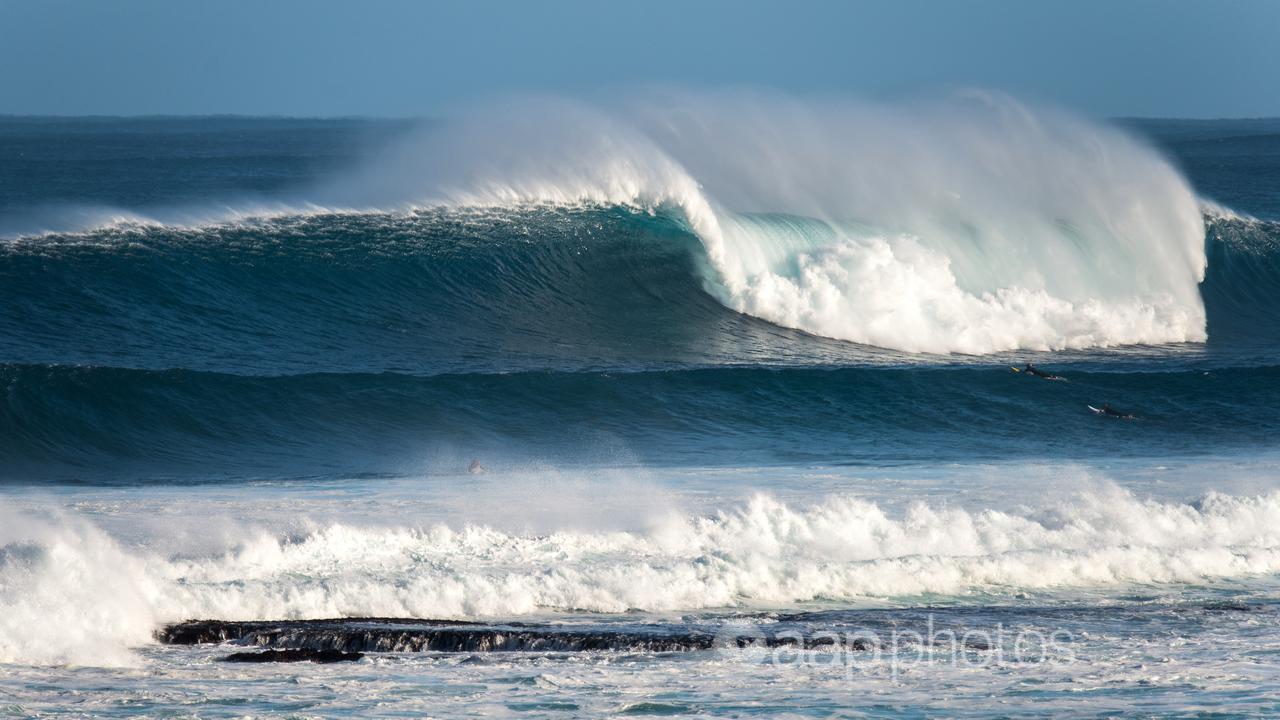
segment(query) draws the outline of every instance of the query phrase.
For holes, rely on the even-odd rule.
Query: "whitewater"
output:
[[[584,203],[678,208],[704,245],[711,268],[707,289],[733,309],[818,335],[911,352],[987,353],[1012,349],[1054,349],[1204,340],[1204,312],[1196,291],[1206,266],[1200,204],[1184,179],[1159,154],[1124,134],[1053,111],[1034,112],[1006,96],[972,93],[950,101],[891,106],[747,96],[669,98],[625,113],[554,101],[496,109],[396,150],[390,162],[379,162],[374,177],[358,180],[378,195],[401,193],[406,202],[435,196],[462,207]]]
[[[375,494],[364,502],[358,522],[295,515],[285,536],[271,531],[256,502],[221,503],[211,537],[189,537],[183,529],[208,511],[201,504],[171,499],[162,502],[170,522],[156,526],[146,520],[164,495],[109,502],[81,491],[70,498],[81,511],[68,514],[41,502],[4,516],[0,661],[45,664],[135,664],[131,648],[151,643],[156,627],[190,618],[241,620],[350,617],[507,620],[559,613],[644,614],[654,617],[701,610],[805,608],[806,603],[899,603],[923,596],[972,604],[1009,602],[1030,592],[1063,589],[1104,594],[1127,588],[1265,577],[1280,571],[1280,494],[1230,495],[1213,492],[1190,503],[1143,499],[1111,483],[1068,469],[1091,489],[1056,496],[1051,504],[967,509],[915,501],[897,509],[860,496],[834,496],[791,504],[760,493],[703,516],[653,506],[627,521],[638,530],[520,530],[520,523],[538,522],[537,513],[494,525],[445,519],[421,526],[401,526],[392,515],[371,523],[370,515],[395,505],[397,498]],[[304,497],[298,508],[330,514]]]

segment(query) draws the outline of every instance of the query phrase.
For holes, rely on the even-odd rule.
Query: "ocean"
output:
[[[992,94],[885,104],[724,92],[601,103],[525,98],[475,108],[452,120],[0,117],[0,714],[9,717],[791,716],[795,717],[1276,716],[1280,705],[1280,120],[1088,120]],[[273,663],[285,649],[332,662]]]

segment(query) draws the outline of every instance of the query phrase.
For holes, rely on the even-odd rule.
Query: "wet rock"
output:
[[[328,649],[272,649],[254,652],[241,652],[233,653],[222,658],[223,662],[246,663],[279,663],[300,662],[329,663],[357,661],[363,657],[363,653],[355,652],[346,652]]]

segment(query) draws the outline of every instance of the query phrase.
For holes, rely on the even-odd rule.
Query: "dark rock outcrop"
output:
[[[821,636],[806,638],[755,631],[739,636],[732,627],[692,627],[680,625],[637,625],[633,627],[506,623],[488,624],[452,621],[387,619],[333,619],[285,621],[227,621],[203,620],[178,623],[161,628],[155,635],[161,643],[186,645],[224,642],[267,648],[295,648],[353,653],[372,652],[574,652],[589,651],[656,652],[686,652],[732,646],[795,647],[818,648],[840,644],[852,650],[870,650],[873,645],[864,640]]]
[[[246,663],[283,663],[300,662],[331,663],[357,661],[363,657],[362,653],[355,653],[332,650],[298,649],[270,649],[257,652],[241,652],[233,653],[222,658],[223,662]]]

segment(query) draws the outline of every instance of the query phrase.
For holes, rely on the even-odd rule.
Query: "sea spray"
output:
[[[1207,323],[1198,285],[1206,273],[1205,232],[1200,202],[1177,170],[1157,151],[1119,129],[991,93],[969,92],[938,100],[885,103],[741,93],[664,93],[596,104],[554,98],[506,100],[423,126],[354,171],[283,198],[234,200],[142,212],[99,207],[66,210],[63,225],[41,214],[0,230],[26,233],[58,229],[196,227],[283,217],[402,213],[425,209],[510,211],[517,223],[527,206],[626,207],[675,216],[698,236],[704,249],[700,272],[703,289],[731,309],[816,335],[909,352],[984,354],[1009,350],[1057,350],[1205,340]]]
[[[476,206],[623,204],[657,211],[674,206],[703,241],[709,263],[707,290],[735,310],[819,335],[906,351],[985,353],[1015,349],[1056,349],[1204,340],[1206,315],[1197,288],[1205,271],[1204,228],[1197,199],[1185,180],[1158,152],[1119,131],[1053,110],[1034,110],[1003,95],[971,93],[942,101],[896,104],[804,100],[761,94],[670,95],[618,109],[550,99],[501,105],[424,132],[331,192],[345,203]]]

